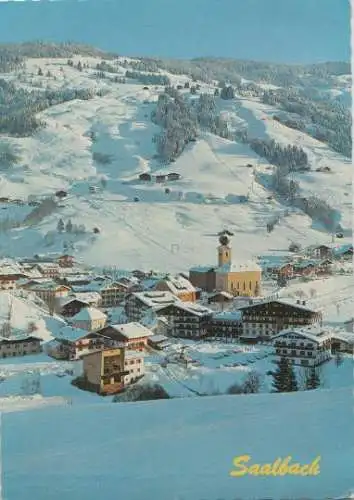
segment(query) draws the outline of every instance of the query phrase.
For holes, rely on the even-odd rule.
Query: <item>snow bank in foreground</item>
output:
[[[299,498],[316,499],[344,495],[353,489],[352,459],[354,452],[353,397],[352,389],[313,391],[282,395],[230,396],[124,404],[74,406],[4,415],[2,420],[3,490],[6,499],[37,500],[78,499],[94,500],[98,498],[140,500],[222,500],[261,498]],[[308,463],[321,455],[321,474],[313,477],[251,477],[233,478],[229,476],[233,457],[250,454],[253,462],[266,463],[290,455],[303,463]]]

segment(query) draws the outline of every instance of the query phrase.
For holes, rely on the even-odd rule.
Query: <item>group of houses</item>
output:
[[[140,181],[161,183],[180,180],[181,179],[181,175],[175,172],[165,173],[157,173],[153,174],[146,172],[139,174],[139,179]]]
[[[319,245],[312,245],[299,252],[295,252],[292,256],[287,256],[274,258],[274,256],[261,258],[260,264],[264,272],[276,279],[285,281],[291,279],[301,277],[323,276],[331,274],[335,266],[339,263],[343,263],[346,261],[351,261],[353,257],[353,245],[349,244],[337,245],[339,244]]]
[[[333,331],[323,327],[322,313],[301,300],[262,297],[262,266],[255,262],[241,264],[233,262],[229,236],[221,234],[217,251],[217,265],[191,268],[188,275],[157,275],[135,271],[128,275],[114,276],[94,273],[77,264],[71,255],[24,259],[15,265],[5,264],[0,267],[0,290],[9,291],[21,290],[26,294],[33,294],[46,303],[51,313],[60,315],[64,326],[53,334],[54,339],[46,344],[46,352],[52,357],[63,360],[83,360],[83,374],[86,388],[104,394],[119,392],[144,376],[144,356],[150,349],[166,349],[173,338],[200,339],[219,339],[226,341],[273,345],[276,355],[288,357],[292,363],[308,366],[316,365],[328,360],[334,350],[353,352],[354,343],[349,324],[346,331]],[[41,341],[31,334],[26,337],[0,338],[0,356],[24,355],[42,351]],[[324,260],[329,258],[322,247],[311,250],[311,258],[319,257]],[[348,249],[340,255],[347,255]]]

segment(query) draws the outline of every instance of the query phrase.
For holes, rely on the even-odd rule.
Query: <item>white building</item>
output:
[[[169,305],[177,302],[180,303],[178,298],[170,292],[166,291],[151,291],[149,292],[137,292],[133,293],[127,297],[125,305],[125,311],[127,316],[130,321],[140,321],[144,316],[145,318],[147,312],[153,313]]]
[[[135,382],[145,374],[144,355],[141,351],[129,351],[125,350],[124,357],[124,369],[127,373],[129,370],[129,374],[124,376],[124,385],[126,386],[130,384]]]
[[[330,359],[331,357],[331,344],[332,336],[330,332],[320,327],[310,327],[306,328],[296,328],[284,330],[273,338],[273,344],[276,356],[288,358],[293,364],[305,366],[316,366]]]
[[[104,313],[97,309],[93,307],[82,308],[74,317],[70,318],[70,322],[73,327],[86,330],[87,331],[93,331],[98,330],[104,327],[106,323],[107,317]]]

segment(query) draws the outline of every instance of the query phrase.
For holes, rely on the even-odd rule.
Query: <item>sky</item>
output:
[[[26,0],[22,1],[0,0],[0,42],[17,42],[35,40],[66,41],[70,40],[89,44],[125,55],[157,56],[175,58],[189,58],[205,56],[224,57],[288,63],[310,63],[337,60],[350,60],[350,11],[349,0],[63,0]]]

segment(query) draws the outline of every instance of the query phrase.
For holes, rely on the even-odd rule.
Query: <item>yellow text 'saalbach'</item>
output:
[[[317,456],[311,463],[303,464],[292,460],[292,456],[288,456],[284,458],[279,457],[272,463],[266,463],[262,464],[258,463],[251,463],[251,455],[242,455],[234,457],[233,462],[234,469],[230,471],[230,476],[235,477],[242,477],[247,475],[258,476],[283,476],[287,475],[306,476],[316,476],[320,474],[320,465],[321,457]]]

